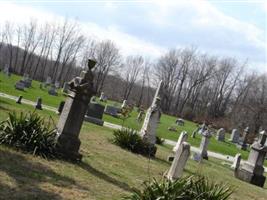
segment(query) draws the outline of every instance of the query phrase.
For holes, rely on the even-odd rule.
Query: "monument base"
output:
[[[265,177],[261,175],[257,175],[247,171],[243,169],[238,169],[235,173],[235,177],[241,180],[252,184],[260,187],[263,187],[265,182],[266,177]]]
[[[104,122],[103,120],[92,117],[86,115],[84,119],[86,121],[91,123],[96,124],[100,126],[103,126]]]
[[[249,145],[246,144],[236,144],[237,148],[243,150],[247,150],[247,146]]]
[[[81,143],[80,140],[76,137],[72,137],[64,134],[60,134],[57,140],[57,144],[56,148],[57,152],[60,156],[61,157],[68,160],[77,161],[81,161],[82,157],[82,156],[79,152],[79,148]]]

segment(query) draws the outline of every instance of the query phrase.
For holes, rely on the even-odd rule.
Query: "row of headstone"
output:
[[[28,74],[24,74],[22,80],[19,80],[19,81],[15,83],[15,88],[18,90],[22,90],[23,92],[25,88],[27,88],[31,87],[32,83],[32,79],[30,78]]]

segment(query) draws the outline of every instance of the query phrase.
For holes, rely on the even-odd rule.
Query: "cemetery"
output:
[[[37,183],[34,187],[38,187],[38,193],[43,194],[45,198],[62,199],[72,199],[74,196],[82,199],[85,196],[98,199],[110,197],[117,199],[122,196],[117,195],[121,192],[125,194],[129,193],[132,187],[139,187],[148,177],[144,176],[146,173],[147,158],[128,152],[109,142],[112,137],[112,130],[103,126],[100,128],[97,124],[101,121],[102,126],[104,121],[120,125],[122,124],[121,119],[110,115],[104,112],[106,104],[96,99],[92,104],[92,118],[96,119],[97,123],[89,123],[85,121],[93,122],[90,120],[85,120],[82,126],[78,144],[80,148],[75,147],[76,153],[67,153],[72,147],[63,146],[68,148],[62,151],[69,159],[75,154],[74,159],[82,159],[81,164],[72,164],[71,162],[56,160],[45,160],[39,157],[34,157],[29,154],[24,154],[0,145],[1,153],[1,164],[6,163],[0,169],[5,169],[4,166],[13,165],[14,169],[12,168],[6,173],[15,176],[23,176],[24,181],[33,180]],[[167,144],[157,146],[155,157],[150,160],[150,176],[158,178],[164,176],[168,179],[174,181],[192,173],[200,173],[218,181],[229,183],[233,187],[239,188],[230,196],[234,199],[245,198],[249,196],[253,199],[259,199],[267,194],[264,190],[260,190],[260,188],[239,180],[238,169],[236,165],[242,166],[239,161],[232,169],[229,165],[224,165],[221,160],[212,157],[208,157],[207,150],[217,152],[226,155],[234,156],[239,152],[243,160],[250,159],[249,152],[237,148],[234,142],[230,142],[234,136],[226,133],[223,136],[219,133],[225,131],[220,129],[214,133],[209,133],[209,128],[203,133],[204,137],[197,132],[195,138],[189,137],[197,128],[196,124],[186,120],[183,126],[176,125],[177,132],[168,131],[168,127],[177,121],[174,117],[162,114],[160,121],[156,128],[157,136],[175,141],[179,140],[174,148]],[[0,120],[6,119],[8,111],[25,112],[33,111],[35,107],[23,103],[24,98],[38,103],[40,99],[38,95],[42,96],[42,104],[47,104],[51,106],[59,105],[62,99],[68,102],[68,97],[59,92],[59,96],[46,96],[47,91],[40,92],[37,87],[38,83],[34,81],[32,87],[22,93],[18,90],[12,90],[12,83],[16,81],[20,77],[12,76],[13,80],[8,79],[0,73],[1,79],[1,83],[8,81],[11,83],[1,86],[0,92],[10,91],[9,94],[16,95],[23,94],[17,100],[20,104],[2,97],[0,97],[0,105],[1,113]],[[56,113],[43,109],[35,112],[47,118],[52,118],[55,123],[63,124],[62,130],[64,133],[64,121],[60,122],[61,118],[67,120],[64,108],[60,116]],[[138,130],[146,130],[146,125],[139,124],[136,120],[139,112],[133,111],[130,118],[126,120],[127,126]],[[199,146],[204,149],[198,153],[190,153],[190,146]],[[18,179],[15,184],[20,185],[22,191],[24,187],[33,187],[29,185],[25,185]],[[41,173],[44,167],[45,171],[39,178],[31,177],[36,173]],[[34,170],[24,175],[17,174],[28,169]],[[144,138],[149,139],[155,146],[155,136]],[[68,123],[65,130],[70,130],[75,126]],[[30,198],[32,194],[26,192],[24,195]],[[90,115],[88,110],[88,114],[82,114],[85,118]],[[75,113],[75,123],[79,121]],[[7,187],[6,192],[11,191],[12,183],[11,188]],[[34,94],[27,94],[31,89]],[[111,107],[114,103],[108,100]],[[224,175],[220,176],[222,170],[224,171]],[[88,192],[91,190],[97,191],[94,193]],[[144,121],[149,116],[144,116]],[[224,137],[224,141],[218,139]],[[59,180],[62,184],[56,184]],[[53,192],[59,189],[59,193]],[[0,192],[1,195],[8,195],[3,193]],[[99,109],[100,114],[96,114]],[[261,182],[261,186],[266,187]],[[43,188],[44,183],[47,186]],[[19,195],[17,192],[13,195]],[[213,134],[212,138],[209,134]]]
[[[195,1],[109,1],[91,1],[37,2],[0,2],[0,81],[0,200],[88,200],[263,200],[267,200],[267,95],[266,46],[266,28],[262,23],[266,17],[267,2],[257,2],[237,1],[215,2],[207,0]]]

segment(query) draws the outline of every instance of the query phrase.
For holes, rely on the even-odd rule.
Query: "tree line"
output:
[[[230,127],[241,127],[250,126],[253,132],[258,132],[261,128],[265,128],[267,103],[266,97],[266,74],[259,74],[250,72],[246,69],[247,63],[241,63],[234,58],[213,56],[199,52],[196,48],[181,48],[171,49],[157,59],[151,61],[140,55],[123,57],[119,48],[110,40],[95,40],[85,35],[77,22],[66,19],[62,22],[50,22],[39,24],[36,20],[32,20],[28,23],[22,24],[13,24],[7,21],[0,28],[0,65],[2,69],[7,65],[14,73],[22,75],[26,73],[33,79],[44,81],[49,75],[53,81],[62,84],[76,76],[86,67],[87,58],[94,58],[97,62],[95,69],[95,84],[97,95],[104,91],[109,98],[119,101],[126,99],[130,102],[140,106],[148,107],[151,102],[156,84],[159,80],[163,80],[162,110],[166,113],[193,120],[202,121],[206,120],[214,122],[219,126]]]

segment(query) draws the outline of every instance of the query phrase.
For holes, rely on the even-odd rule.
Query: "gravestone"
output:
[[[20,80],[21,81],[16,82],[15,87],[15,89],[19,90],[24,91],[25,86],[24,81]]]
[[[8,76],[9,78],[11,74],[10,72],[10,69],[8,65],[5,65],[4,70],[3,69],[4,74]]]
[[[66,82],[64,82],[62,92],[67,93],[68,93],[69,87],[68,83]]]
[[[243,135],[237,146],[239,146],[237,147],[243,150],[246,150],[248,145],[247,145],[249,133],[249,127],[246,127],[243,132]]]
[[[225,129],[224,128],[220,128],[217,132],[216,139],[218,141],[223,141],[224,143],[225,139]]]
[[[105,107],[103,105],[96,103],[90,102],[92,103],[89,103],[86,115],[85,116],[85,121],[87,121],[98,125],[103,126],[104,122],[103,120],[102,120]]]
[[[57,152],[63,157],[70,160],[77,161],[82,159],[82,155],[79,152],[80,145],[81,143],[79,139],[80,130],[91,98],[95,93],[93,82],[94,77],[91,70],[96,65],[96,61],[89,59],[88,62],[88,70],[81,73],[81,77],[76,77],[78,78],[72,80],[69,84],[70,88],[69,93],[66,99],[64,107],[59,119],[57,126],[58,131],[57,146]]]
[[[211,138],[212,134],[208,128],[207,130],[205,130],[202,134],[202,139],[200,145],[200,149],[199,147],[200,151],[199,152],[194,154],[193,157],[194,160],[200,162],[202,161],[202,158],[208,160],[208,153],[207,148],[208,150],[209,139]]]
[[[162,81],[160,81],[153,99],[153,101],[151,105],[147,111],[140,133],[142,140],[150,144],[150,145],[153,149],[155,147],[156,139],[156,129],[160,120],[161,113],[160,104],[160,93],[162,89]],[[156,149],[155,152],[156,154]]]
[[[193,132],[191,136],[193,138],[195,138],[197,133],[197,131],[193,131]]]
[[[238,143],[240,134],[238,130],[239,129],[233,129],[231,134],[230,141],[233,143]]]
[[[55,84],[55,88],[58,89],[60,88],[60,82],[56,81]]]
[[[29,74],[24,73],[23,78],[23,80],[21,81],[23,81],[26,88],[30,88],[32,84],[32,80],[29,76]]]
[[[110,105],[106,105],[105,109],[104,110],[105,114],[111,115],[112,116],[117,117],[117,116],[120,111],[120,109],[116,107]]]
[[[176,120],[176,124],[180,126],[184,126],[184,120],[180,118]]]
[[[104,92],[101,92],[100,98],[99,99],[100,101],[104,101],[105,100],[105,96]]]
[[[176,152],[182,143],[187,141],[188,137],[188,135],[186,131],[182,131],[179,137],[177,142],[172,151],[175,152]]]
[[[121,106],[121,109],[123,109],[127,107],[127,100],[124,100]]]
[[[56,87],[53,83],[48,91],[49,96],[50,95],[57,96],[58,94],[56,90]]]
[[[241,154],[239,153],[235,155],[233,164],[231,166],[232,169],[237,170],[239,168],[241,161]]]
[[[50,76],[49,75],[46,79],[45,86],[46,87],[51,84],[52,80]]]
[[[168,172],[167,177],[169,180],[173,181],[181,177],[185,166],[188,159],[190,155],[190,144],[186,143],[187,142],[182,142],[176,152],[175,155],[174,159],[170,168]]]
[[[266,177],[262,175],[264,175],[264,167],[263,167],[265,159],[267,152],[267,146],[265,146],[267,135],[266,131],[261,131],[260,136],[258,141],[253,143],[251,147],[251,150],[249,154],[248,160],[239,166],[239,167],[235,172],[235,176],[239,179],[255,185],[261,187],[263,187],[265,182]]]
[[[20,95],[17,100],[16,102],[17,104],[21,104],[21,99],[22,101],[23,96]]]
[[[42,98],[38,97],[37,100],[35,108],[39,110],[42,110]]]
[[[65,103],[65,101],[61,101],[59,105],[57,110],[58,114],[62,114],[61,113],[64,107]]]
[[[186,131],[182,131],[175,146],[174,146],[172,150],[174,154],[176,153],[182,143],[187,141],[188,137],[188,135]],[[168,162],[173,161],[174,157],[174,155],[169,155],[167,159]]]

